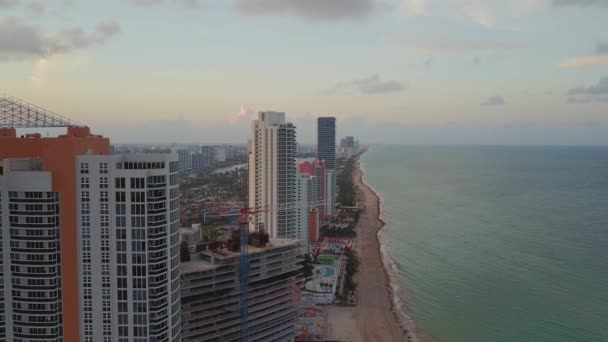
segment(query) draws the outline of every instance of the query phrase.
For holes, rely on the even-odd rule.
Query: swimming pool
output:
[[[326,268],[325,267],[325,272],[324,277],[333,277],[335,273],[335,270],[332,268],[328,268],[330,267]]]

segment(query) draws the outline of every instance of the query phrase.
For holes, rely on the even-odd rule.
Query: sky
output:
[[[245,143],[249,134],[249,121],[261,110],[283,111],[298,128],[298,142],[315,142],[315,116],[335,116],[338,120],[338,136],[355,135],[364,143],[453,144],[513,144],[608,145],[608,0],[173,0],[0,0],[0,92],[59,113],[119,142]]]

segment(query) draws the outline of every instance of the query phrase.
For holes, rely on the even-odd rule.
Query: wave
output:
[[[385,201],[383,195],[367,182],[365,175],[367,174],[364,164],[359,157],[359,165],[362,175],[362,183],[370,189],[374,193],[378,200],[379,205],[378,218],[383,224],[382,228],[377,231],[377,238],[379,245],[381,259],[390,289],[389,293],[393,307],[394,313],[400,325],[406,332],[408,336],[408,341],[413,342],[421,341],[416,333],[416,325],[407,310],[407,303],[403,298],[399,296],[399,292],[403,293],[397,280],[400,271],[400,266],[389,254],[390,247],[385,239],[385,234],[390,228],[389,221],[387,221],[384,206]]]

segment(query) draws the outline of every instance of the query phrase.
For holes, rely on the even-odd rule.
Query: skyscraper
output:
[[[327,170],[335,170],[336,166],[336,121],[335,117],[319,117],[317,120],[317,139],[318,159],[325,161],[325,166]]]
[[[295,125],[285,121],[285,113],[275,112],[260,112],[257,120],[252,121],[252,132],[249,142],[249,207],[266,208],[266,212],[253,215],[250,229],[263,229],[267,231],[271,238],[297,238],[296,226],[296,169],[295,165],[296,145]]]
[[[326,203],[325,207],[322,211],[322,219],[325,220],[334,214],[334,208],[336,196],[336,175],[335,171],[336,167],[336,121],[335,117],[319,117],[317,131],[318,140],[317,138],[318,159],[325,161],[325,170],[326,174],[320,178],[324,178],[324,184],[326,191],[323,197]]]
[[[179,169],[180,173],[185,173],[190,170],[192,169],[192,154],[188,148],[184,148],[186,149],[180,149],[176,150],[176,151],[178,155],[179,165]]]
[[[104,340],[122,342],[133,341],[180,341],[179,215],[178,160],[176,154],[158,153],[78,156],[76,162],[79,217],[78,225],[80,310],[80,342]]]
[[[76,192],[75,159],[78,154],[108,154],[110,147],[108,139],[92,135],[86,127],[69,127],[66,134],[56,138],[44,138],[37,134],[31,134],[18,139],[14,128],[0,128],[0,158],[3,162],[1,187],[2,219],[2,262],[4,282],[3,302],[5,322],[6,341],[28,340],[53,341],[63,338],[66,342],[79,341],[79,330],[78,265],[77,222],[80,212],[76,206]],[[11,99],[16,110],[21,104]],[[8,106],[7,99],[0,106]],[[7,127],[7,123],[0,123],[2,127]]]
[[[79,126],[69,120],[13,98],[0,97],[0,237],[2,278],[0,284],[0,340],[13,341],[179,341],[181,329],[179,311],[179,276],[177,158],[175,154],[110,155],[110,141],[106,138],[91,134],[88,127]],[[38,133],[18,137],[14,127],[32,128],[49,127],[67,127],[67,133],[56,137],[43,137]]]

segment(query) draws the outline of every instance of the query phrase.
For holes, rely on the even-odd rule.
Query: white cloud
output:
[[[601,78],[600,79],[597,84],[588,86],[581,86],[570,89],[566,94],[568,103],[577,103],[600,102],[608,102],[608,76]]]
[[[235,7],[236,11],[241,14],[254,16],[259,15],[279,15],[284,14],[299,17],[309,21],[338,21],[350,19],[359,19],[368,16],[377,9],[378,3],[376,0],[237,0]]]
[[[467,15],[476,23],[481,26],[488,28],[496,28],[496,19],[494,13],[490,9],[483,6],[479,4],[475,4],[473,5],[469,5],[466,11]]]
[[[495,95],[480,103],[480,104],[485,106],[504,105],[505,103],[505,101],[503,97],[499,95]]]
[[[241,105],[239,110],[240,111],[228,118],[228,120],[229,124],[234,125],[236,125],[245,122],[251,121],[255,116],[255,111],[248,107],[244,105]]]
[[[0,9],[5,8],[13,8],[18,6],[20,2],[20,0],[0,0]]]
[[[421,53],[444,54],[452,54],[467,53],[481,51],[490,51],[510,49],[516,47],[514,46],[496,41],[484,40],[445,40],[441,41],[429,41],[419,44],[415,49],[415,51]]]
[[[32,57],[46,57],[58,54],[68,53],[76,49],[81,49],[105,43],[108,39],[120,32],[120,27],[116,22],[100,23],[93,32],[87,33],[82,27],[76,27],[56,32],[48,32],[43,30],[39,27],[25,23],[21,18],[15,17],[9,17],[0,22],[0,60],[20,59]]]
[[[407,88],[402,82],[394,80],[382,80],[378,74],[374,74],[369,76],[348,81],[338,83],[331,89],[324,91],[325,94],[330,94],[346,90],[353,90],[366,95],[385,94],[405,91]]]
[[[593,55],[589,56],[580,56],[564,60],[555,66],[561,68],[575,68],[582,67],[599,66],[608,65],[608,55]]]
[[[409,15],[420,15],[425,13],[428,5],[429,4],[429,0],[403,0],[406,11]]]

